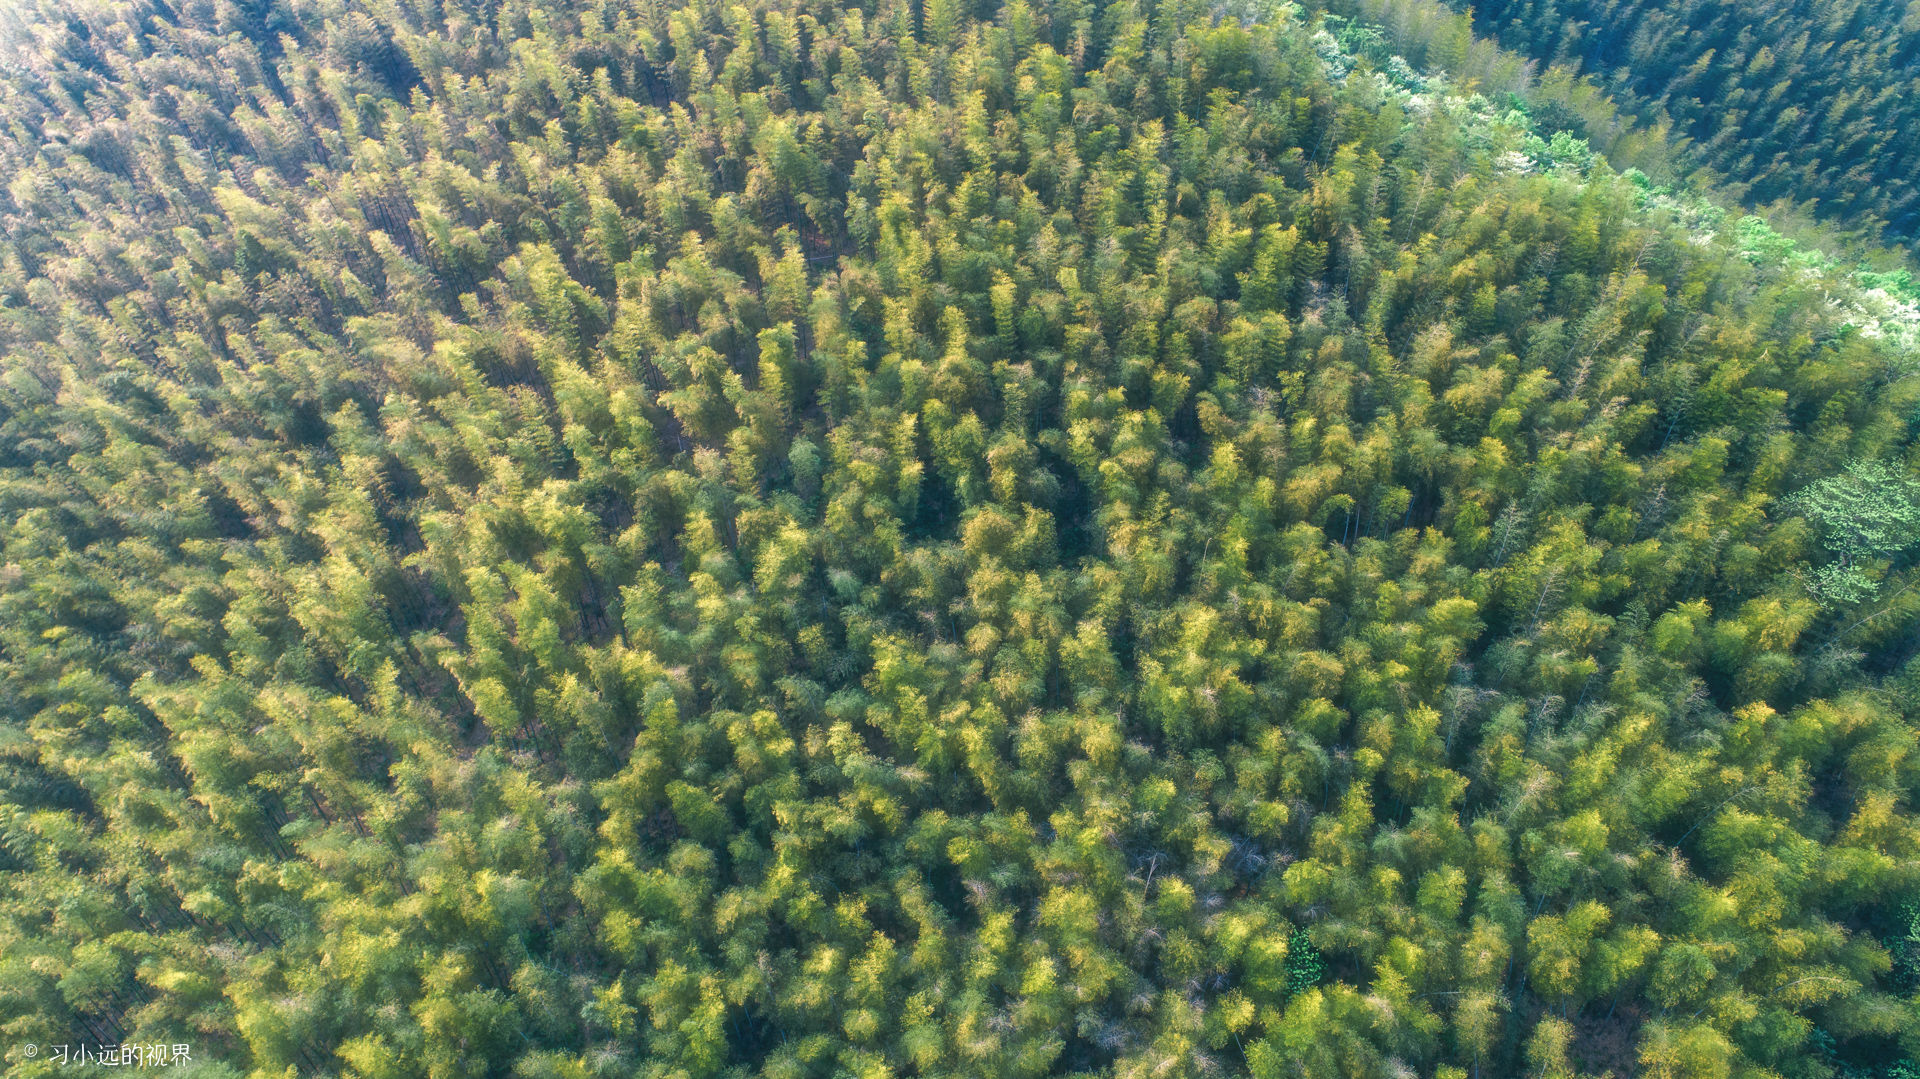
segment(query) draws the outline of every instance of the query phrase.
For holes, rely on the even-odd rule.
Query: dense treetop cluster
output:
[[[25,1044],[191,1042],[202,1076],[489,1077],[1435,1076],[1911,1079],[1920,1050],[1920,449],[1920,363],[1907,343],[1858,319],[1851,280],[1768,258],[1530,113],[1351,47],[1353,26],[1272,2],[657,0],[27,0],[0,24],[0,1029],[12,1077],[64,1074]],[[1468,38],[1435,45],[1505,63]]]

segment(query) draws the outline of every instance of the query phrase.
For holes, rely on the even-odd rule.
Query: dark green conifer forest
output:
[[[1759,203],[1808,207],[1817,216],[1912,246],[1920,237],[1920,26],[1920,4],[1910,0],[1479,0],[1471,5],[1475,25],[1490,38],[1541,61],[1567,65],[1593,75],[1628,110],[1653,123],[1668,123],[1685,159],[1719,174],[1729,193]],[[1363,6],[1408,4],[1410,0],[1348,0]]]
[[[1434,1],[1404,19],[1254,0],[23,0],[0,10],[0,1042],[9,1078],[105,1073],[51,1058],[54,1045],[187,1044],[202,1079],[905,1079],[909,1077],[1909,1079],[1920,1069],[1920,289],[1732,208],[1741,198],[1809,200],[1912,231],[1913,95],[1837,100],[1768,143],[1632,78],[1619,108],[1565,73],[1535,76]],[[1804,68],[1855,49],[1891,70],[1916,38],[1861,5],[1857,19],[1781,7]],[[1648,174],[1683,120],[1694,148],[1751,190],[1673,191]],[[1768,80],[1749,55],[1714,108],[1737,111]],[[1530,14],[1529,50],[1561,26]],[[1675,128],[1634,122],[1657,99]]]

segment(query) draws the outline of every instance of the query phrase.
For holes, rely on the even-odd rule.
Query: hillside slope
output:
[[[1506,46],[1543,63],[1566,64],[1595,77],[1628,110],[1651,122],[1670,120],[1672,135],[1688,148],[1684,158],[1718,172],[1732,193],[1758,206],[1779,202],[1809,208],[1818,216],[1911,246],[1920,233],[1920,68],[1920,7],[1909,0],[1673,2],[1667,0],[1484,0],[1471,5],[1476,29]]]

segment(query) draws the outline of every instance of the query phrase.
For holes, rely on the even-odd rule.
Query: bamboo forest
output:
[[[170,1071],[210,1079],[1920,1079],[1920,261],[1920,7],[1895,0],[1334,0],[8,0],[0,6],[0,1066],[8,1079]]]

